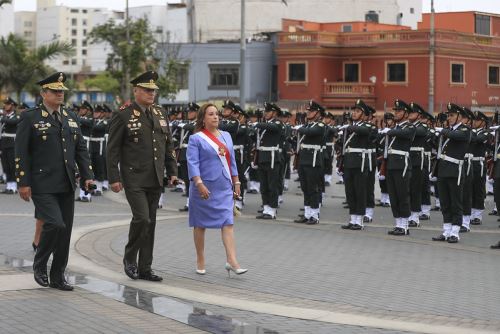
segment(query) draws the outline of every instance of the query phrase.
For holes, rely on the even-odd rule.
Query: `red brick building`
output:
[[[407,27],[387,25],[365,22],[319,23],[290,20],[283,20],[283,32],[278,34],[277,52],[279,102],[292,108],[302,106],[308,99],[314,99],[332,109],[340,109],[346,106],[352,106],[357,98],[361,98],[381,110],[392,105],[396,98],[415,102],[428,107],[429,93],[430,34],[429,26],[430,14],[424,14],[418,30],[411,30]],[[493,110],[500,97],[500,15],[475,12],[435,13],[435,48],[434,111],[440,111],[449,101],[462,105],[489,110]]]

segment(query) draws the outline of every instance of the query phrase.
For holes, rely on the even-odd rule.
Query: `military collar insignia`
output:
[[[63,115],[67,117],[68,115],[69,114],[65,111],[63,111]]]
[[[137,117],[141,116],[140,115],[140,112],[138,110],[134,109],[133,112],[133,114]]]
[[[45,118],[48,117],[49,113],[47,111],[43,110],[42,109],[41,115],[43,115],[41,116]]]

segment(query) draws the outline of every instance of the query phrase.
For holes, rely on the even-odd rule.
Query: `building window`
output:
[[[342,32],[352,32],[352,25],[342,25]]]
[[[371,10],[366,13],[365,16],[365,22],[371,22],[378,23],[379,21],[379,16],[377,12],[372,10]]]
[[[287,81],[293,83],[300,83],[307,82],[307,63],[305,62],[289,62],[287,68],[288,72],[287,73]]]
[[[76,36],[77,34],[77,30],[76,29],[72,29],[71,33],[72,31],[72,36]]]
[[[395,61],[393,62],[386,62],[386,82],[389,83],[407,83],[408,81],[407,71],[408,63],[407,61]]]
[[[71,42],[72,46],[76,47],[77,45],[77,40],[76,39],[72,39]]]
[[[491,85],[500,85],[500,65],[488,65],[488,84]]]
[[[86,19],[82,19],[82,24],[83,26],[87,26],[87,20]]]
[[[72,26],[76,26],[77,24],[77,19],[76,18],[72,18],[71,20],[71,24]]]
[[[477,14],[475,16],[475,33],[477,34],[486,35],[490,36],[490,16]]]
[[[83,36],[86,36],[87,34],[87,30],[85,29],[83,29]]]
[[[178,69],[177,72],[177,78],[176,82],[178,86],[179,89],[188,89],[189,64],[180,64]]]
[[[464,84],[465,82],[464,70],[465,64],[463,63],[456,63],[452,62],[451,65],[451,83],[456,84]]]
[[[359,82],[360,72],[360,64],[361,63],[358,62],[354,63],[344,63],[344,82]]]
[[[82,55],[85,56],[87,55],[87,50],[86,49],[82,49]]]
[[[87,40],[82,40],[82,47],[86,47],[87,45]]]
[[[27,38],[32,36],[32,31],[24,31],[24,37]]]
[[[63,63],[63,65],[69,65],[69,60],[65,60],[61,63]]]
[[[79,13],[79,10],[77,9],[71,9],[70,12],[73,13]]]
[[[414,12],[415,12],[413,7],[411,8],[410,9],[410,14],[414,14]]]
[[[87,9],[83,9],[82,12],[82,13],[86,14],[87,13]]]
[[[77,63],[77,59],[72,59],[71,62],[72,65],[76,65]]]
[[[239,64],[209,64],[210,78],[210,84],[209,89],[235,89],[239,88]]]
[[[32,27],[32,21],[24,21],[24,27]]]

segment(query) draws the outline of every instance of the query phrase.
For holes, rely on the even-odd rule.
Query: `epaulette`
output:
[[[128,102],[119,107],[120,112],[121,111],[125,109],[131,105],[132,103],[130,102]]]

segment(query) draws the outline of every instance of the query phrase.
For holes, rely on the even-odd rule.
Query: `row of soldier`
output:
[[[262,208],[257,219],[275,219],[293,167],[297,171],[304,196],[304,211],[295,222],[307,224],[319,224],[321,206],[326,186],[332,182],[333,163],[336,159],[337,172],[343,180],[351,220],[341,228],[359,231],[373,219],[375,182],[378,176],[381,191],[380,206],[390,206],[395,220],[395,228],[388,233],[394,235],[408,235],[410,227],[418,227],[421,220],[428,220],[431,214],[431,188],[436,198],[436,207],[443,212],[443,233],[433,240],[459,242],[459,232],[469,232],[471,225],[482,223],[487,175],[493,180],[500,172],[492,173],[497,169],[498,141],[494,127],[489,127],[490,119],[482,113],[449,103],[446,112],[434,117],[417,104],[396,100],[393,113],[386,113],[379,127],[375,122],[375,109],[358,100],[352,112],[339,119],[312,100],[305,114],[296,114],[294,126],[290,124],[291,113],[272,103],[265,103],[263,111],[245,111],[238,105],[227,99],[222,106],[220,129],[229,132],[233,139],[238,170],[244,191],[262,194]],[[81,106],[74,106],[80,118],[81,130],[90,153],[97,183],[96,195],[107,189],[105,156],[108,126],[111,110],[105,105],[93,106],[85,101]],[[180,180],[177,190],[188,194],[190,184],[187,172],[186,152],[189,136],[193,133],[196,113],[200,106],[193,102],[184,109],[176,108],[169,109],[170,125],[176,149]],[[15,194],[14,157],[9,155],[9,137],[14,141],[16,113],[11,111],[17,104],[10,98],[4,102],[4,114],[2,118],[2,165],[7,178],[6,192]],[[82,190],[76,200],[90,201],[91,195]],[[236,209],[243,210],[245,198],[243,190],[242,197],[235,202]],[[500,182],[492,182],[495,186],[495,202],[499,201]],[[184,207],[181,211],[189,211],[189,197]],[[487,171],[487,155],[490,155],[490,167]],[[163,194],[158,205],[163,206]]]

